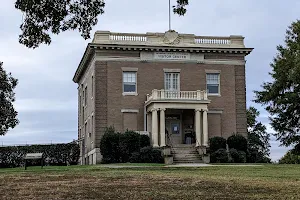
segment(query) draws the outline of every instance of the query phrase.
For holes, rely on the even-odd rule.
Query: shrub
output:
[[[143,163],[162,163],[164,162],[162,154],[160,150],[159,149],[155,149],[150,146],[146,147],[141,148],[140,153],[140,161]]]
[[[238,163],[246,163],[246,153],[243,151],[238,151],[235,149],[230,149],[229,152],[231,158],[231,162]]]
[[[150,137],[147,135],[140,135],[140,146],[141,148],[145,147],[150,146]]]
[[[231,136],[227,139],[227,143],[230,149],[232,148],[238,150],[238,151],[242,151],[247,152],[247,139],[243,136],[239,134],[235,134]]]
[[[288,151],[279,161],[279,164],[300,164],[300,156],[292,153],[292,151]]]
[[[271,159],[263,154],[263,153],[257,150],[253,150],[249,148],[248,147],[247,158],[247,162],[250,163],[271,163]]]
[[[226,139],[222,137],[212,137],[214,138],[210,138],[209,141],[210,146],[209,147],[209,152],[213,153],[214,152],[218,150],[219,149],[226,149]]]
[[[132,158],[135,162],[136,160],[137,159],[132,157],[132,154],[136,152],[140,153],[141,146],[142,147],[151,145],[150,144],[150,140],[149,136],[145,135],[141,135],[133,131],[128,130],[123,134],[116,132],[114,128],[112,127],[108,127],[103,135],[100,144],[100,150],[103,157],[102,159],[102,163],[108,163],[131,162]]]
[[[75,143],[67,143],[69,144],[64,144],[42,145],[38,145],[18,146],[4,147],[0,147],[0,168],[7,167],[11,168],[14,167],[20,167],[24,166],[24,158],[27,153],[39,153],[37,152],[43,153],[44,158],[45,162],[45,165],[61,165],[59,166],[66,165],[74,165],[78,164],[78,161],[80,156],[80,152],[79,145]],[[40,161],[32,160],[27,163],[30,165],[40,165]]]
[[[161,152],[159,149],[155,149],[150,146],[146,147],[144,147],[140,149],[140,152],[137,152],[133,153],[129,160],[133,163],[164,163],[164,160]]]
[[[120,141],[119,139],[120,145],[119,143],[120,149],[121,162],[128,162],[130,157],[132,153],[137,152],[140,150],[140,134],[137,133],[133,131],[128,131],[128,129],[125,133],[120,135]]]
[[[218,150],[210,154],[210,159],[211,163],[228,163],[228,154],[226,150],[227,149],[218,149]]]
[[[130,158],[129,157],[129,162],[132,163],[140,163],[141,161],[140,156],[140,152],[136,152],[132,153],[132,154]]]
[[[115,132],[114,128],[112,127],[108,127],[103,135],[100,144],[100,150],[103,157],[102,160],[103,163],[116,163],[120,162],[120,149],[119,147],[120,133]]]

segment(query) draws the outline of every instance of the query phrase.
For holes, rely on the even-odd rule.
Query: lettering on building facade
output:
[[[161,60],[190,60],[190,54],[188,53],[180,53],[164,52],[155,52],[154,55],[154,59]]]

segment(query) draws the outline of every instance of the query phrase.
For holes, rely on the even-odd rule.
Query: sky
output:
[[[18,79],[19,83],[15,91],[16,95],[15,107],[19,114],[20,123],[15,129],[11,130],[4,136],[0,136],[0,145],[47,143],[56,143],[69,142],[77,138],[77,85],[71,81],[87,45],[91,40],[84,40],[77,31],[69,31],[52,37],[52,42],[50,46],[42,45],[35,50],[29,49],[18,43],[18,36],[21,32],[19,28],[22,22],[22,13],[14,8],[15,0],[1,1],[0,12],[0,61],[4,62],[4,69]],[[192,33],[196,35],[222,36],[237,35],[244,35],[246,47],[256,48],[246,59],[247,106],[255,106],[261,113],[259,120],[265,124],[270,133],[274,133],[269,124],[268,114],[260,105],[253,102],[254,96],[253,90],[259,90],[262,83],[271,80],[268,74],[271,69],[269,65],[276,53],[276,45],[283,44],[286,28],[299,17],[300,0],[291,0],[287,3],[281,0],[266,1],[254,0],[210,0],[190,0],[187,14],[183,17],[172,15],[172,29],[180,33]],[[114,32],[131,32],[135,33],[158,32],[164,32],[168,30],[168,0],[132,0],[128,1],[118,0],[106,0],[105,15],[99,16],[99,21],[92,31],[92,36],[96,30],[108,30]],[[271,141],[271,158],[276,162],[288,149],[279,146],[279,142],[272,136]],[[172,0],[173,5],[177,2]]]

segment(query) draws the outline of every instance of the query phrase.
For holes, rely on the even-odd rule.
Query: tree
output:
[[[18,82],[18,80],[12,77],[10,73],[6,73],[6,72],[2,67],[3,63],[1,61],[0,64],[0,135],[5,135],[9,129],[10,128],[14,128],[19,122],[17,118],[16,118],[18,113],[15,111],[12,103],[15,101],[15,94],[13,91],[15,88]]]
[[[288,146],[300,143],[300,67],[300,21],[298,20],[292,23],[287,29],[285,39],[285,44],[277,46],[278,53],[271,64],[272,71],[270,74],[273,80],[263,83],[262,87],[262,91],[255,91],[256,95],[255,102],[260,103],[266,107],[266,109],[270,114],[271,125],[276,132],[275,135],[282,145]]]
[[[260,113],[259,112],[256,108],[252,107],[250,107],[247,111],[247,122],[248,144],[248,162],[269,162],[270,160],[269,156],[270,152],[270,146],[269,142],[270,138],[270,134],[266,132],[266,126],[262,124],[263,123],[257,121],[257,117],[258,118]]]
[[[24,20],[20,27],[22,33],[19,37],[19,42],[29,48],[36,48],[42,43],[50,45],[51,41],[50,34],[55,34],[57,35],[62,32],[69,30],[74,30],[78,29],[84,39],[89,39],[92,27],[96,25],[98,21],[97,17],[104,13],[105,0],[16,0],[15,4],[15,8],[19,10],[23,13]],[[173,7],[173,12],[181,16],[187,12],[185,7],[189,4],[188,0],[177,0],[177,5]]]

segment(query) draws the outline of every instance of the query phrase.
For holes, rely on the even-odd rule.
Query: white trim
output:
[[[164,72],[164,88],[166,91],[166,74],[169,74],[167,73],[172,74],[178,74],[178,83],[177,88],[178,86],[177,90],[178,89],[177,91],[180,91],[180,84],[181,86],[180,79],[180,73],[176,72]],[[171,87],[173,84],[173,75],[172,75],[170,80],[171,82]]]
[[[165,68],[162,70],[166,73],[180,73],[181,71],[181,69],[169,69]]]
[[[124,113],[137,113],[140,111],[137,109],[121,109],[121,112]]]
[[[221,114],[224,112],[221,110],[208,110],[208,114]]]
[[[125,96],[138,96],[138,93],[136,92],[123,92],[122,95]]]
[[[209,73],[219,73],[220,75],[221,71],[222,70],[215,70],[209,69],[205,69],[206,74]]]
[[[210,96],[221,96],[221,88],[220,90],[221,84],[220,85],[221,80],[221,73],[219,72],[206,72],[206,85],[207,95]],[[218,93],[209,93],[209,91],[207,89],[207,75],[210,74],[218,74]],[[209,69],[208,71],[210,71]],[[214,69],[213,71],[215,71]]]
[[[110,57],[98,57],[97,55],[96,61],[110,61],[129,62],[144,62],[163,63],[190,63],[209,64],[213,64],[232,65],[245,65],[245,61],[243,60],[212,60],[214,59],[201,61],[193,60],[159,60],[141,60],[138,56],[137,58],[129,57],[116,58]]]
[[[122,74],[122,91],[123,91],[122,95],[125,96],[129,95],[133,96],[137,96],[138,95],[137,90],[138,92],[137,87],[137,80],[138,82],[137,77],[137,71],[123,71]],[[135,73],[135,79],[136,77],[135,83],[136,91],[134,92],[124,92],[124,73],[131,73],[129,72],[134,73]]]
[[[138,70],[138,68],[124,67],[121,68],[123,72],[137,72]]]

